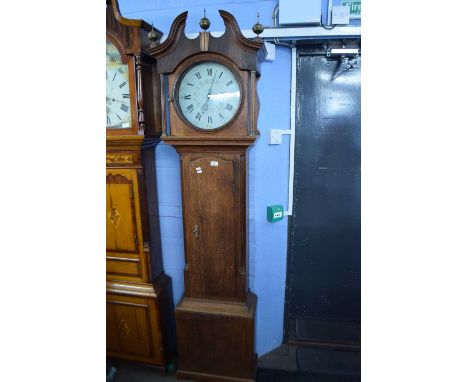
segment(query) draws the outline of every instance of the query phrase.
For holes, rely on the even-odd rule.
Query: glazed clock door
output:
[[[123,53],[125,51],[115,38],[108,34],[106,44],[106,125],[107,135],[119,135],[136,134],[138,130],[137,111],[136,99],[135,64],[134,58]]]
[[[235,74],[226,66],[216,61],[202,61],[191,66],[181,76],[176,87],[176,110],[189,125],[202,130],[215,130],[221,128],[232,120],[236,115],[240,107],[241,97],[241,86],[239,81]]]
[[[106,116],[107,120],[106,124],[107,128],[116,129],[131,128],[131,124],[132,106],[130,100],[130,86],[129,68],[127,64],[122,61],[121,55],[116,46],[111,41],[107,41],[106,46]]]
[[[184,161],[185,176],[187,180],[185,184],[186,190],[185,200],[188,201],[186,215],[186,240],[188,259],[188,265],[190,269],[189,293],[191,297],[235,299],[236,295],[236,260],[239,250],[235,221],[240,218],[236,215],[238,208],[236,204],[236,177],[236,163],[232,158],[206,154],[202,156],[195,154],[190,154]]]

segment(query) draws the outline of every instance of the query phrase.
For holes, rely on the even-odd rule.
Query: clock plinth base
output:
[[[153,366],[164,371],[167,364],[172,361],[172,357],[174,352],[173,317],[170,312],[173,308],[171,279],[166,274],[162,274],[152,283],[138,283],[123,281],[107,281],[106,289],[107,321],[107,355],[108,359],[135,361]]]
[[[175,310],[176,319],[178,354],[178,368],[177,377],[208,381],[254,381],[256,370],[256,356],[254,346],[254,323],[256,308],[257,296],[249,291],[246,303],[225,302],[200,299],[183,298]]]

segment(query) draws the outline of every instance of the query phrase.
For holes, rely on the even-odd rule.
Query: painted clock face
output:
[[[191,125],[199,129],[206,130],[212,130],[220,128],[230,122],[236,115],[240,107],[241,101],[241,87],[235,74],[227,67],[219,62],[211,61],[202,61],[188,68],[181,76],[176,87],[175,101],[179,112],[186,121]]]
[[[130,100],[128,66],[122,63],[121,57],[119,52],[115,46],[107,40],[106,49],[106,100],[107,128],[131,128],[131,109]]]

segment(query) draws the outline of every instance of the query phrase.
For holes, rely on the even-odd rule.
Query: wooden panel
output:
[[[116,329],[118,324],[116,320],[116,316],[113,305],[107,302],[106,307],[106,320],[107,318],[106,327],[106,335],[107,351],[120,352],[119,338],[116,334]]]
[[[160,93],[159,82],[159,76],[154,65],[142,61],[141,73],[142,77],[142,98],[144,99],[145,121],[145,136],[153,136],[151,135],[160,136],[161,134],[161,126],[160,122],[161,118],[161,109],[158,97]],[[146,56],[142,57],[146,59]]]
[[[162,352],[162,341],[159,323],[159,319],[156,307],[156,302],[150,298],[144,298],[124,296],[108,295],[107,302],[107,349],[108,355],[146,362],[154,363],[163,365],[164,359]]]
[[[116,276],[120,275],[125,276],[133,276],[140,277],[142,276],[141,267],[141,263],[139,259],[124,259],[118,258],[112,259],[106,258],[106,271],[108,275],[112,275]]]
[[[239,208],[235,204],[234,186],[235,180],[235,174],[234,163],[232,159],[213,155],[200,156],[192,156],[186,165],[188,192],[186,200],[190,201],[186,206],[187,259],[190,271],[190,297],[235,297],[236,287],[236,236],[235,215]],[[193,231],[198,227],[198,237]]]
[[[141,240],[141,230],[138,195],[137,173],[136,170],[126,169],[108,169],[106,180],[107,185],[106,194],[106,241],[107,251],[115,253],[136,253],[140,252],[139,243]]]
[[[211,307],[201,306],[198,310],[196,301],[190,302],[188,298],[176,308],[177,335],[179,362],[178,377],[197,378],[198,373],[206,374],[202,380],[231,380],[246,379],[253,380],[255,374],[254,331],[254,322],[256,306],[256,296],[249,293],[248,304],[210,303]],[[207,305],[201,300],[201,305]]]

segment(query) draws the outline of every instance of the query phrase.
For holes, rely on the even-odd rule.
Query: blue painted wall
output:
[[[249,153],[249,280],[250,288],[258,295],[258,302],[256,322],[256,350],[260,357],[282,343],[287,250],[287,218],[277,223],[269,223],[266,219],[266,205],[281,204],[287,208],[288,187],[288,176],[289,138],[285,135],[282,145],[268,146],[268,130],[273,129],[289,129],[290,103],[290,66],[291,54],[289,48],[277,47],[275,61],[261,63],[261,77],[258,84],[258,89],[260,100],[259,128],[261,135]],[[200,31],[198,23],[203,14],[203,8],[206,7],[206,15],[211,21],[210,31],[224,31],[224,25],[216,10],[221,9],[226,10],[235,16],[241,29],[249,29],[256,21],[256,14],[260,11],[260,21],[265,25],[272,25],[271,16],[278,0],[239,0],[235,1],[223,0],[120,0],[120,8],[123,15],[130,18],[143,18],[167,34],[175,17],[185,10],[189,11],[186,29],[186,34]],[[184,291],[183,279],[184,253],[179,156],[173,148],[162,143],[157,148],[157,172],[159,207],[163,256],[165,271],[173,280],[174,303],[178,303]],[[326,7],[327,1],[321,0]]]

